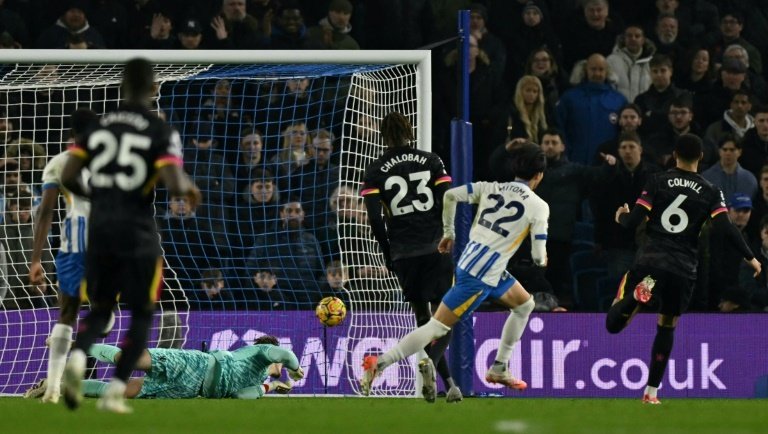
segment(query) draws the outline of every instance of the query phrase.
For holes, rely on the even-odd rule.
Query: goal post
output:
[[[202,190],[206,203],[193,214],[158,188],[155,211],[166,260],[164,295],[153,326],[150,346],[213,350],[233,350],[264,334],[273,334],[295,351],[308,377],[294,385],[299,394],[355,394],[364,355],[385,350],[416,325],[409,306],[403,301],[396,278],[386,271],[378,246],[372,237],[358,193],[365,167],[382,152],[377,124],[388,111],[399,110],[413,123],[419,149],[431,150],[431,68],[429,51],[223,51],[1,50],[0,57],[0,136],[5,139],[3,157],[15,161],[2,169],[2,227],[8,238],[1,241],[6,267],[0,266],[0,344],[0,394],[19,394],[45,375],[47,360],[45,340],[59,315],[55,305],[55,268],[51,259],[57,250],[58,218],[54,222],[45,266],[50,282],[48,293],[37,293],[26,284],[34,211],[40,196],[42,166],[67,145],[70,113],[85,106],[101,114],[119,107],[122,63],[139,56],[154,62],[158,89],[153,108],[182,134],[185,167]],[[415,396],[416,377],[411,365],[403,363],[378,380],[378,393],[389,396]],[[341,326],[326,329],[314,318],[313,307],[323,295],[337,295],[348,304],[348,316]],[[118,311],[115,329],[104,341],[117,345],[127,327],[129,316]],[[293,203],[299,203],[304,213],[303,231],[292,225],[288,216]],[[94,375],[105,378],[109,371],[101,366]],[[330,162],[322,156],[330,150]],[[18,211],[22,202],[27,214]]]

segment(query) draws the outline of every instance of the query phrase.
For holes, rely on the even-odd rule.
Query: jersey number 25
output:
[[[133,150],[146,150],[151,148],[151,138],[146,136],[126,132],[121,135],[119,141],[110,130],[99,130],[90,135],[87,146],[91,152],[102,146],[103,150],[93,158],[90,168],[92,173],[91,182],[94,187],[105,188],[110,188],[115,185],[123,191],[129,191],[138,188],[145,182],[147,174],[147,167],[143,157]],[[121,171],[117,173],[105,173],[104,168],[114,161]]]

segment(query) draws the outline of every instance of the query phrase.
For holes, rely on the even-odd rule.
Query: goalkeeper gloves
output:
[[[285,382],[278,380],[273,380],[269,385],[270,390],[278,394],[286,394],[290,393],[292,389],[292,385],[290,381],[289,382]]]
[[[295,370],[289,369],[287,369],[288,374],[291,379],[295,381],[301,380],[304,376],[304,373],[301,367],[300,367]]]

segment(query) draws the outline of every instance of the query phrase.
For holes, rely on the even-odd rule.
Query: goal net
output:
[[[3,144],[0,268],[0,394],[19,394],[46,375],[48,353],[44,342],[58,318],[56,269],[53,260],[58,250],[63,203],[55,219],[43,259],[48,283],[43,289],[29,286],[28,277],[35,209],[41,197],[41,175],[47,161],[68,146],[71,112],[84,106],[102,114],[119,107],[121,64],[131,57],[143,56],[156,64],[157,93],[153,108],[180,132],[184,147],[184,166],[203,193],[204,202],[196,211],[158,187],[155,198],[156,220],[165,258],[164,289],[152,330],[150,346],[211,350],[234,350],[267,333],[295,351],[307,376],[293,387],[299,394],[355,394],[364,355],[385,351],[416,325],[409,307],[403,302],[396,278],[385,269],[380,251],[368,228],[367,217],[358,193],[365,167],[382,152],[377,125],[386,113],[399,110],[414,124],[419,148],[430,149],[430,73],[428,52],[171,52],[2,50],[0,72],[0,138]],[[378,393],[390,396],[414,396],[416,387],[412,359],[388,370],[376,383]],[[347,319],[339,326],[326,329],[314,316],[314,306],[325,296],[338,296],[348,305]],[[118,345],[128,325],[130,313],[118,309],[115,328],[103,342]],[[88,374],[103,379],[112,371],[98,363]]]

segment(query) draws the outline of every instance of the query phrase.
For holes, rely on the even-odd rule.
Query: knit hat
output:
[[[488,19],[488,12],[486,6],[482,4],[478,3],[472,3],[469,7],[470,13],[474,12],[477,13],[482,16],[482,17],[486,22]]]
[[[543,15],[541,8],[537,5],[537,3],[533,1],[528,1],[522,10],[522,14],[525,15],[525,13],[529,10],[535,10],[540,16],[544,16]]]

